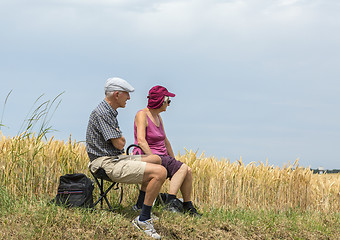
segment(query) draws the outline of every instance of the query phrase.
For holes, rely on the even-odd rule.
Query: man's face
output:
[[[127,92],[119,92],[118,97],[118,104],[119,106],[117,107],[125,108],[127,100],[130,100],[130,94]]]

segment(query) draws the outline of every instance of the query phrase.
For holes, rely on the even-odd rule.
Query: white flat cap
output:
[[[125,80],[117,77],[113,77],[106,80],[105,86],[104,88],[105,92],[122,91],[129,92],[133,92],[134,90],[134,88]]]

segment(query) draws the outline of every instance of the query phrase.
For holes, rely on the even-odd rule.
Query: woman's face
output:
[[[167,107],[169,106],[171,101],[168,96],[165,96],[164,98],[163,105],[161,107],[162,111],[166,111]]]

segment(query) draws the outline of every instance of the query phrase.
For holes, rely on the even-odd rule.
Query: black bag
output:
[[[93,208],[93,190],[94,188],[93,183],[90,178],[88,178],[85,174],[79,173],[73,174],[67,174],[60,177],[60,181],[56,198],[51,201],[58,205],[63,205],[69,207],[80,207]]]

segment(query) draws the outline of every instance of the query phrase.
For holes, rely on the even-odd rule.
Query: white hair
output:
[[[163,101],[164,103],[168,101],[170,99],[169,96],[164,96],[164,100]]]
[[[105,91],[105,96],[109,98],[113,96],[112,95],[116,92],[120,93],[119,94],[123,91]]]

